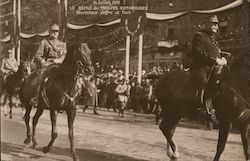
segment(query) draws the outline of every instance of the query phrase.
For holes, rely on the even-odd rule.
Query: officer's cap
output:
[[[219,21],[217,15],[212,15],[214,16],[209,17],[209,22],[212,23],[219,23]]]
[[[59,26],[57,24],[53,24],[51,27],[51,30],[54,31],[59,31]]]

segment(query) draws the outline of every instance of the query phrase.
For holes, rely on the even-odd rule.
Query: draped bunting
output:
[[[9,35],[8,35],[4,38],[0,39],[1,42],[5,43],[10,41],[11,40],[11,36]]]
[[[67,27],[71,29],[77,29],[75,30],[81,29],[85,29],[89,27],[94,26],[94,25],[103,27],[112,25],[117,24],[121,22],[121,21],[120,17],[119,19],[114,20],[110,22],[104,23],[95,24],[83,25],[76,25],[69,23],[67,23]]]
[[[188,11],[184,11],[184,12],[175,13],[165,14],[148,13],[146,13],[146,18],[154,20],[166,20],[173,19],[188,13]]]
[[[189,11],[184,11],[183,12],[164,14],[150,13],[146,13],[146,17],[147,19],[156,20],[168,20],[176,18],[186,14],[189,13]],[[243,0],[235,0],[235,1],[231,3],[221,7],[215,9],[205,10],[194,10],[190,11],[191,12],[205,14],[214,13],[230,9],[238,6],[242,4],[243,2]],[[98,26],[103,27],[112,25],[116,24],[121,23],[121,18],[118,18],[118,19],[111,21],[112,22],[93,24],[83,25],[76,25],[71,23],[67,23],[67,27],[70,29],[78,30],[81,29],[85,29],[95,25]],[[25,38],[31,38],[38,35],[38,36],[42,36],[42,37],[50,35],[48,31],[45,32],[37,34],[32,34],[20,33],[20,37]],[[6,42],[10,41],[11,37],[9,34],[8,36],[2,39],[1,40],[0,38],[1,42]],[[14,14],[12,12],[4,15],[1,15],[0,18]],[[246,0],[249,2],[250,0]],[[6,3],[8,2],[10,1],[6,1]],[[4,1],[3,5],[5,3]]]
[[[235,1],[231,3],[221,7],[215,9],[205,10],[198,10],[186,11],[175,13],[164,14],[150,13],[147,12],[146,14],[146,18],[148,19],[155,20],[168,20],[176,18],[186,14],[190,12],[205,14],[214,13],[230,9],[238,6],[242,4],[243,2],[243,0],[235,0]],[[80,25],[76,25],[69,23],[67,23],[67,27],[71,29],[75,29],[76,30],[81,29],[85,29],[87,28],[95,25],[100,26],[102,27],[111,25],[116,24],[121,22],[121,19],[117,19],[115,20],[107,23],[101,24],[96,24]],[[250,1],[248,0],[247,0],[248,2]]]
[[[45,32],[37,34],[30,34],[22,33],[21,31],[20,36],[20,37],[25,38],[31,38],[38,35],[39,36],[40,36],[44,37],[49,35],[49,33],[50,32],[46,31]]]
[[[1,1],[0,6],[6,5],[6,4],[10,3],[10,0],[6,0],[8,1],[2,2]]]
[[[237,0],[233,2],[222,7],[216,8],[217,9],[203,10],[193,10],[192,12],[196,13],[200,13],[205,14],[214,13],[230,9],[238,6],[242,4],[243,2],[243,0]]]
[[[37,36],[39,36],[44,37],[49,35],[49,33],[50,32],[46,31],[45,32],[37,34],[32,34],[22,33],[21,31],[20,36],[20,37],[25,39],[30,38]],[[7,35],[5,38],[1,39],[0,40],[2,42],[6,42],[10,41],[11,37],[11,35]]]

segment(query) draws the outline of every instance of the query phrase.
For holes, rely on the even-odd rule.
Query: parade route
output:
[[[88,108],[84,114],[79,108],[74,125],[76,150],[80,161],[165,161],[169,160],[166,155],[165,149],[166,145],[165,139],[158,127],[154,122],[154,115],[150,114],[142,114],[129,112],[125,112],[125,118],[118,117],[118,113],[111,112],[104,109],[98,111],[101,115],[93,115],[93,110]],[[3,116],[3,111],[1,114],[1,161],[68,161],[72,160],[70,155],[69,142],[67,134],[68,132],[66,114],[61,112],[58,117],[58,137],[54,144],[53,149],[45,155],[42,151],[42,147],[48,144],[50,137],[51,126],[50,124],[49,111],[45,111],[41,117],[37,126],[37,137],[38,145],[36,150],[32,149],[32,145],[25,145],[23,142],[26,135],[26,130],[20,108],[13,108],[13,119]],[[190,126],[186,126],[185,122],[180,124],[176,131],[174,138],[179,147],[180,155],[180,161],[211,161],[215,153],[217,141],[217,130],[210,131],[205,128]],[[230,133],[226,147],[221,159],[223,161],[244,161],[244,157],[241,142],[240,135],[236,133]]]

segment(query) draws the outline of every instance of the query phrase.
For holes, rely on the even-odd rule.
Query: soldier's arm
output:
[[[18,68],[17,60],[15,58],[15,61],[13,63],[13,70],[12,68],[13,72],[17,72]]]
[[[36,53],[35,59],[39,62],[43,64],[43,60],[44,62],[43,58],[44,54],[43,56],[45,48],[45,41],[43,40],[42,39],[41,43],[40,43]]]
[[[212,57],[206,54],[204,43],[205,43],[203,38],[201,34],[196,34],[192,42],[192,48],[194,56],[199,57],[206,60],[208,62],[212,64],[216,62],[216,57]]]
[[[5,59],[2,59],[1,67],[1,71],[2,73],[6,73],[5,66],[4,68],[5,64]]]

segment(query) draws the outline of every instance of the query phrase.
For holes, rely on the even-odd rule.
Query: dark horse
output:
[[[242,67],[231,71],[224,75],[221,79],[220,83],[214,86],[212,92],[213,107],[215,108],[216,116],[218,121],[219,135],[217,146],[217,151],[213,161],[218,161],[221,155],[224,150],[227,139],[232,123],[236,123],[238,125],[241,135],[245,157],[247,161],[249,161],[250,155],[248,149],[248,142],[247,129],[249,124],[250,116],[248,89],[248,68]],[[156,88],[156,95],[160,105],[161,105],[163,118],[161,123],[160,128],[167,140],[167,153],[169,157],[173,160],[177,160],[179,156],[177,145],[173,142],[172,138],[174,134],[177,124],[180,119],[184,117],[189,118],[195,118],[197,112],[196,110],[198,106],[195,97],[195,89],[190,81],[190,76],[188,72],[180,71],[172,72],[160,78],[158,85]]]
[[[6,77],[6,83],[4,85],[4,89],[6,92],[6,96],[4,96],[4,101],[2,105],[5,106],[7,102],[7,97],[9,100],[9,108],[10,106],[9,118],[12,118],[12,108],[13,104],[12,100],[13,96],[17,96],[18,95],[20,91],[20,87],[23,80],[24,80],[25,76],[27,76],[28,72],[28,67],[27,62],[22,61],[16,73],[13,74]],[[7,113],[6,114],[7,116]]]
[[[52,126],[51,136],[51,140],[48,145],[43,148],[43,152],[46,153],[52,148],[54,142],[57,137],[57,115],[59,110],[65,110],[67,115],[68,121],[69,135],[71,151],[72,156],[74,161],[77,160],[76,152],[74,146],[73,125],[76,114],[76,97],[78,96],[80,89],[80,84],[81,76],[87,76],[93,74],[94,70],[91,61],[90,54],[89,50],[86,50],[86,44],[80,43],[76,43],[68,48],[67,52],[68,51],[62,64],[57,67],[50,75],[48,79],[44,81],[36,112],[33,118],[32,129],[32,134],[29,126],[30,114],[32,106],[29,102],[30,98],[34,97],[36,89],[36,83],[37,79],[36,77],[36,73],[30,75],[25,81],[21,89],[21,93],[20,97],[23,104],[25,105],[26,111],[24,118],[27,130],[27,137],[24,142],[26,144],[30,143],[31,139],[32,139],[34,149],[37,145],[36,136],[36,126],[40,117],[45,109],[49,109]]]

